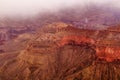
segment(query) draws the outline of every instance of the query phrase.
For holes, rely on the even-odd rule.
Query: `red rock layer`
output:
[[[69,43],[73,43],[77,44],[86,43],[95,44],[95,41],[93,39],[81,36],[64,36],[60,42],[59,46],[62,46]]]
[[[87,37],[79,36],[64,36],[61,41],[60,41],[58,45],[61,46],[63,46],[67,44],[78,44],[78,45],[82,44],[86,44],[87,43],[95,46],[94,49],[96,50],[96,54],[99,59],[106,60],[108,62],[112,62],[112,61],[120,59],[120,47],[118,46],[105,46],[107,45],[98,46],[96,45],[96,41],[93,39]]]

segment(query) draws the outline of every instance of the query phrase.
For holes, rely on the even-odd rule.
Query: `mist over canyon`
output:
[[[120,78],[120,12],[120,8],[117,6],[119,2],[113,5],[111,0],[110,4],[101,2],[96,2],[83,5],[84,3],[76,4],[76,6],[74,1],[70,0],[70,6],[65,2],[54,2],[56,3],[64,6],[59,8],[54,6],[49,8],[49,10],[44,8],[44,11],[36,11],[32,8],[34,12],[29,14],[29,9],[27,14],[26,13],[19,13],[19,15],[15,13],[6,14],[2,9],[0,11],[4,12],[0,15],[0,80],[119,80]],[[46,5],[53,5],[51,1],[50,4],[48,4],[46,1]],[[68,5],[62,5],[66,3]],[[29,4],[32,1],[30,0]],[[25,6],[25,3],[22,5]],[[4,17],[3,14],[4,13]]]

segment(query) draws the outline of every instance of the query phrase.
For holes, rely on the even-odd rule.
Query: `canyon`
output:
[[[62,22],[56,22],[51,24],[50,24],[43,27],[39,30],[37,34],[34,35],[27,45],[25,49],[21,50],[19,54],[15,53],[11,55],[12,54],[2,54],[0,58],[1,62],[0,67],[0,79],[5,80],[31,80],[29,79],[38,80],[89,80],[107,80],[105,79],[112,80],[119,80],[120,72],[120,62],[119,64],[120,59],[120,55],[119,51],[120,47],[119,41],[117,36],[116,38],[115,35],[120,35],[119,31],[101,30],[90,30],[82,29],[75,27],[71,24],[67,24]]]
[[[44,12],[37,15],[33,17],[27,18],[26,17],[22,18],[18,17],[6,18],[0,18],[0,80],[120,80],[120,14],[119,9],[115,8],[115,9],[103,6],[103,5],[89,5],[85,8],[78,7],[72,8],[62,9],[56,12]]]

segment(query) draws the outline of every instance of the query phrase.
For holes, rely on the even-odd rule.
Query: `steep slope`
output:
[[[118,32],[112,32],[108,30],[98,30],[100,31],[92,30],[80,29],[72,26],[71,24],[61,23],[63,22],[59,22],[57,23],[53,23],[46,26],[40,29],[38,33],[36,33],[35,37],[30,40],[25,50],[21,51],[20,55],[12,56],[14,58],[8,59],[7,59],[1,63],[0,68],[0,79],[3,80],[119,80],[120,78],[120,54],[115,51],[119,51],[120,44],[119,43],[119,37],[117,41],[115,35],[120,35],[120,33]],[[2,61],[3,59],[0,56],[0,58]],[[6,57],[6,54],[2,56]],[[110,48],[113,47],[114,49]],[[118,49],[116,47],[117,45]],[[117,58],[116,56],[117,53]]]

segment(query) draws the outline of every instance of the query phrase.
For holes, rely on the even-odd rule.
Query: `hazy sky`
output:
[[[0,16],[7,15],[28,15],[35,14],[41,11],[48,10],[54,11],[55,10],[59,10],[57,9],[62,8],[72,6],[79,4],[79,5],[83,5],[89,2],[90,3],[94,2],[94,3],[98,4],[102,4],[109,3],[113,5],[118,6],[120,5],[120,0],[0,0]]]

